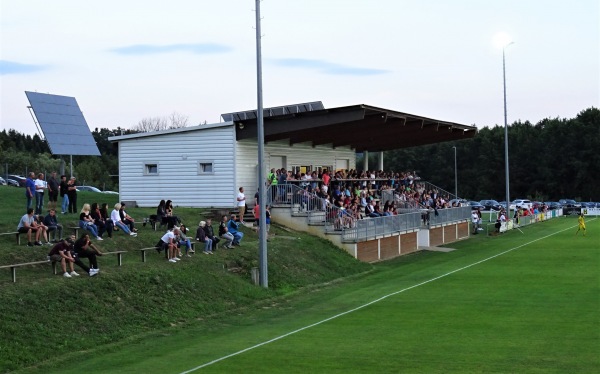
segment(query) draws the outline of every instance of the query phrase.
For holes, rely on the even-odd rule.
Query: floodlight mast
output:
[[[264,129],[263,106],[262,83],[261,39],[260,0],[255,0],[256,43],[257,77],[257,132],[258,154],[258,163],[259,215],[259,282],[262,287],[268,288],[268,270],[266,237],[267,233],[266,228],[266,208],[267,202],[265,169],[264,162]]]

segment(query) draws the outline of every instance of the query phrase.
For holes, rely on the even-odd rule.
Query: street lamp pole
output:
[[[505,148],[505,174],[506,196],[506,211],[507,215],[510,215],[509,207],[510,202],[509,195],[509,153],[508,146],[507,111],[506,88],[506,79],[505,56],[505,49],[513,43],[512,41],[504,46],[502,50],[503,72],[503,78],[504,100],[504,126]]]
[[[454,168],[455,174],[454,178],[455,182],[455,198],[458,199],[457,184],[457,150],[456,146],[453,146],[454,152]]]

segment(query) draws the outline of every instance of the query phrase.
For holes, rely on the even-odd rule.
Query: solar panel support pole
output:
[[[73,157],[74,156],[70,155],[70,177],[73,177]]]
[[[42,135],[42,133],[39,124],[36,119],[33,112],[32,107],[33,106],[27,106],[28,109],[33,120],[39,135],[41,139],[45,139],[44,138]]]
[[[262,83],[261,39],[261,29],[260,0],[255,0],[256,32],[256,49],[257,71],[257,128],[258,160],[259,212],[259,284],[264,288],[268,288],[268,271],[266,233],[266,203],[267,199],[266,188],[266,183],[264,159],[264,129],[263,106]]]

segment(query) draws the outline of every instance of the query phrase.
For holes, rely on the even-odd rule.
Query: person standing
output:
[[[77,196],[76,179],[75,177],[71,177],[68,183],[67,193],[68,197],[68,212],[71,213],[77,213]]]
[[[43,173],[38,173],[38,177],[35,181],[35,186],[36,194],[35,192],[36,202],[36,206],[35,213],[39,215],[40,214],[42,214],[44,199],[44,197],[45,191],[47,187],[47,183],[44,179],[44,176],[45,177]]]
[[[25,186],[25,193],[27,201],[26,206],[26,210],[29,210],[31,207],[33,199],[35,196],[36,191],[35,180],[34,181],[35,174],[34,172],[30,172],[28,178],[26,179]]]
[[[237,203],[239,214],[241,224],[245,224],[244,220],[243,222],[245,212],[246,200],[243,187],[239,187],[239,192],[237,195]]]
[[[575,235],[577,235],[581,229],[582,231],[583,229],[583,236],[586,236],[586,229],[585,225],[584,214],[582,213],[580,213],[578,219],[578,229]]]
[[[51,209],[56,209],[57,207],[57,202],[59,187],[59,183],[57,179],[56,178],[56,171],[52,171],[51,175],[47,180],[47,185],[49,200],[48,208]]]
[[[59,186],[59,193],[61,197],[61,214],[66,214],[68,211],[69,200],[68,197],[68,184],[66,179],[66,175],[61,175],[61,180]]]
[[[270,187],[271,199],[272,204],[276,201],[277,195],[277,187],[278,181],[275,169],[273,167],[267,177],[267,186]]]

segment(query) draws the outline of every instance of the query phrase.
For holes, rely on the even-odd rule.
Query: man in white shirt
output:
[[[36,206],[35,213],[38,214],[42,214],[44,198],[44,193],[47,187],[47,183],[44,179],[44,175],[45,174],[42,173],[38,174],[38,179],[35,180],[35,187],[36,191],[35,195],[36,199]]]
[[[174,263],[180,260],[177,256],[178,251],[177,246],[177,241],[176,237],[180,234],[179,228],[176,228],[172,231],[168,231],[161,237],[160,248],[165,250],[167,254],[169,262]]]
[[[244,193],[244,189],[243,187],[239,187],[239,192],[237,195],[237,204],[239,212],[240,222],[245,225],[245,222],[243,221],[244,217],[246,202],[246,198]]]

